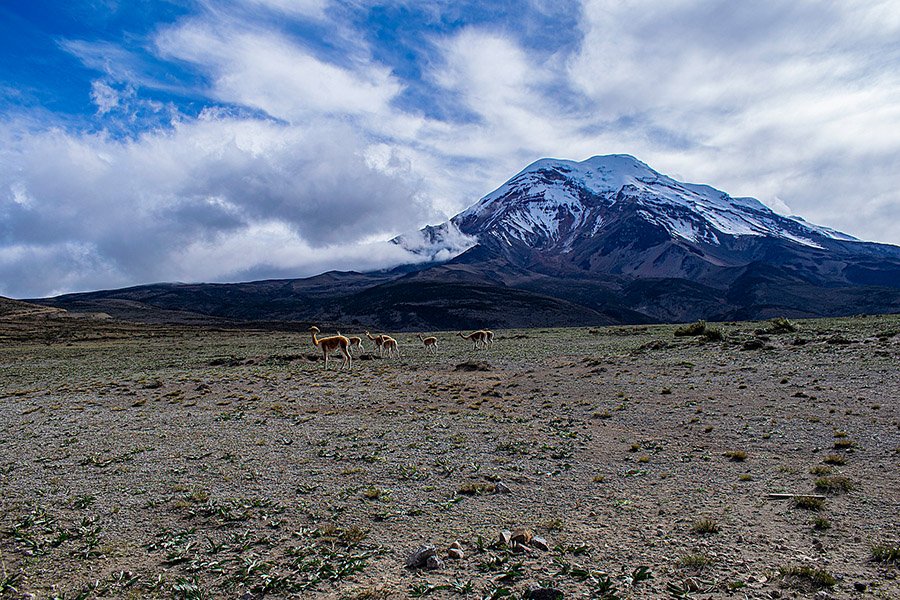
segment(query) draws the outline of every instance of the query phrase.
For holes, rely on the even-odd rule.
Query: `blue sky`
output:
[[[161,281],[226,281],[311,275],[331,268],[364,270],[396,264],[409,258],[383,240],[454,215],[541,156],[582,160],[596,154],[629,153],[676,179],[710,184],[735,196],[755,196],[774,209],[874,241],[900,244],[900,6],[891,1],[783,2],[585,0],[578,2],[524,1],[516,2],[268,0],[193,1],[107,0],[5,0],[0,12],[0,294],[27,297]]]

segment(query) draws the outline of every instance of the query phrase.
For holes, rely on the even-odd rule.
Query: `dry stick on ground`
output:
[[[484,330],[478,330],[466,335],[461,332],[457,332],[459,336],[466,340],[473,341],[473,349],[477,349],[480,342],[486,348],[488,345],[489,336],[492,341],[493,334],[488,332]]]
[[[422,341],[427,352],[433,352],[436,356],[437,352],[437,338],[433,336],[423,338],[422,334],[417,334],[417,337]]]
[[[815,494],[809,494],[799,493],[795,494],[785,493],[770,493],[767,498],[774,499],[786,499],[803,498],[826,499],[826,496]]]
[[[320,331],[318,327],[314,326],[310,328],[314,345],[322,350],[325,364],[324,367],[327,371],[328,365],[328,357],[329,353],[339,350],[343,356],[342,369],[346,364],[351,371],[352,369],[352,358],[349,352],[349,341],[346,337],[339,335],[322,338],[318,338],[317,335]]]

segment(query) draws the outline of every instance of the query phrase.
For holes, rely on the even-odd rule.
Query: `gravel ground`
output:
[[[413,334],[396,334],[403,358],[383,360],[369,350],[347,371],[324,371],[308,336],[295,333],[127,325],[55,315],[0,319],[0,598],[411,598],[525,598],[530,587],[556,588],[567,598],[900,598],[900,409],[900,316],[796,321],[797,332],[778,333],[771,322],[714,324],[723,336],[675,336],[676,326],[497,331],[492,348],[476,350],[453,333],[439,333],[439,355],[429,357]],[[412,551],[430,543],[441,561],[436,569],[404,567]],[[501,532],[522,527],[547,543],[503,544]],[[462,559],[447,556],[452,543],[457,542]]]

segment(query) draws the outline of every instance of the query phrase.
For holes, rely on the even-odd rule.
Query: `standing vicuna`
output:
[[[388,352],[388,358],[392,358],[395,353],[397,358],[401,357],[399,350],[398,343],[395,339],[391,337],[386,335],[381,335],[382,343],[381,347]]]
[[[349,349],[354,349],[354,348],[358,349],[361,353],[365,351],[361,338],[357,336],[347,336],[349,344]],[[338,331],[338,335],[341,335],[340,331]]]
[[[459,331],[458,334],[462,338],[473,342],[473,349],[477,349],[479,344],[483,344],[486,349],[488,343],[493,341],[493,333],[483,330],[478,330],[466,335]]]
[[[437,355],[437,338],[433,336],[429,337],[424,337],[420,334],[417,334],[417,336],[424,345],[426,351]]]
[[[346,364],[349,370],[352,370],[352,357],[349,352],[350,341],[344,336],[340,335],[318,338],[317,335],[320,331],[318,327],[312,326],[309,331],[311,332],[313,344],[322,350],[324,358],[324,368],[328,370],[328,354],[338,350],[343,354],[343,360],[341,368]]]
[[[380,357],[383,353],[383,343],[386,336],[382,334],[380,334],[373,336],[368,332],[370,331],[365,331],[365,335],[374,343],[378,351]]]

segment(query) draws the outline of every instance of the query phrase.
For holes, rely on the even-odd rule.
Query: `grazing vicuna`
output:
[[[317,335],[320,331],[318,327],[312,326],[310,330],[312,337],[313,344],[322,350],[324,358],[324,368],[328,370],[328,354],[339,350],[343,356],[342,369],[344,365],[347,365],[349,370],[352,370],[352,357],[349,352],[350,341],[344,336],[340,335],[318,338]]]
[[[473,349],[477,349],[479,344],[481,344],[486,348],[488,345],[488,339],[492,342],[493,334],[483,330],[478,330],[465,335],[461,332],[457,333],[462,338],[473,342]]]
[[[437,338],[433,336],[423,338],[422,334],[417,334],[417,336],[423,343],[426,351],[437,355]]]

